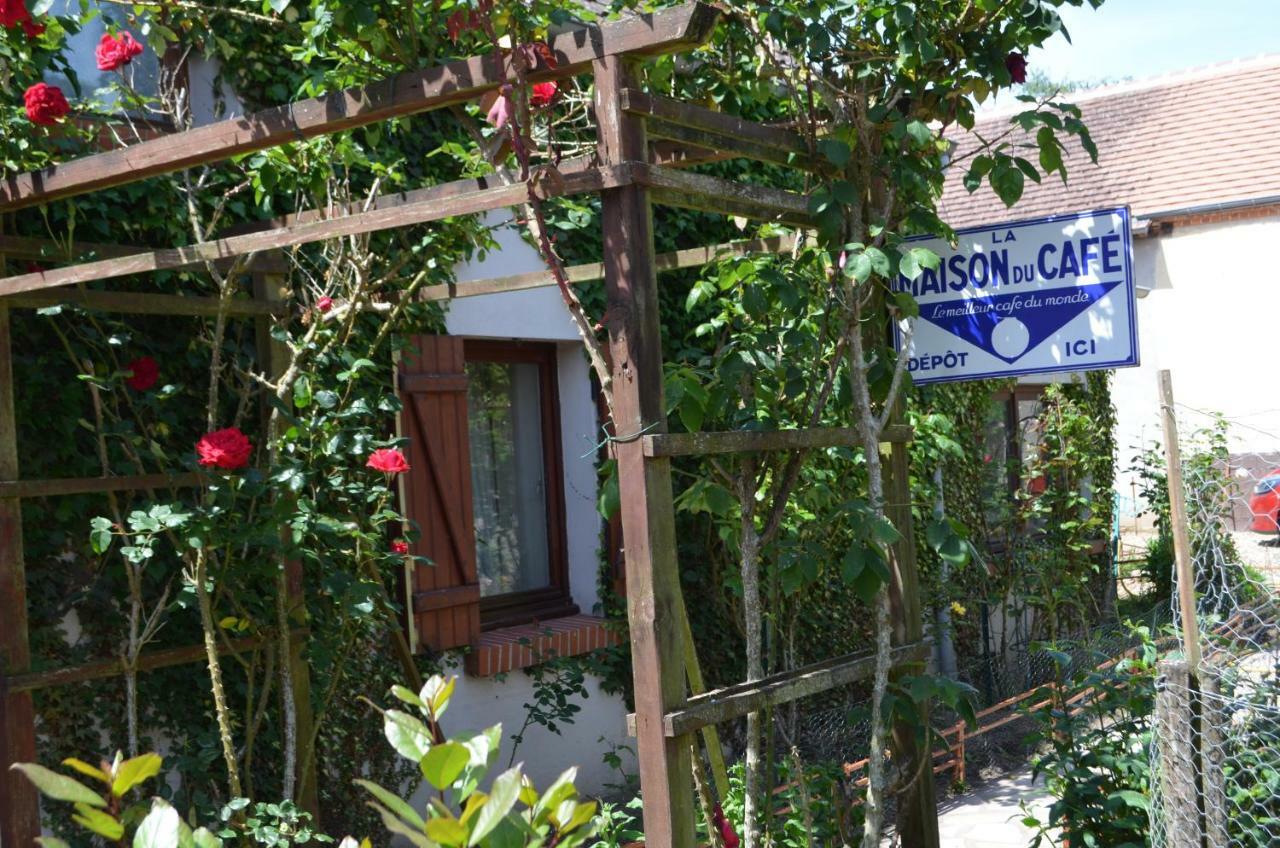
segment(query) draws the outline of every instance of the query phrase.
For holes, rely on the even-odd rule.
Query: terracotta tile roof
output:
[[[1128,204],[1135,218],[1191,207],[1280,197],[1280,54],[1137,83],[1129,83],[1063,97],[1079,105],[1099,150],[1098,166],[1092,164],[1076,142],[1068,142],[1068,184],[1055,175],[1038,184],[1027,181],[1022,200],[1011,209],[1004,205],[986,183],[971,196],[961,184],[967,165],[949,172],[942,202],[942,217],[955,228]],[[979,119],[974,130],[989,139],[1008,127],[1010,110]],[[961,130],[956,155],[972,148],[977,139]],[[1035,141],[1017,128],[1011,139]],[[1024,156],[1036,162],[1035,148]]]

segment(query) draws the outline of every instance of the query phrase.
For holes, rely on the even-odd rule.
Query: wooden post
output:
[[[1203,797],[1205,844],[1209,846],[1223,846],[1231,844],[1228,829],[1226,778],[1224,770],[1226,757],[1227,733],[1231,725],[1231,711],[1221,693],[1220,675],[1217,669],[1211,663],[1200,665],[1198,687],[1200,728],[1199,741],[1200,790]]]
[[[9,769],[13,763],[34,761],[36,756],[33,700],[30,691],[9,692],[4,684],[8,675],[29,670],[30,660],[22,530],[21,501],[16,498],[0,498],[0,847],[31,846],[40,833],[39,800],[34,788],[20,773]],[[9,308],[0,299],[0,480],[16,480],[19,476],[10,320]],[[0,272],[4,261],[0,256]]]
[[[301,771],[297,776],[295,795],[297,805],[319,819],[319,802],[315,754],[306,754],[313,734],[314,720],[308,662],[304,653],[307,620],[304,589],[304,577],[301,560],[292,557],[285,560],[282,584],[290,625],[288,658],[296,718],[296,762]],[[265,367],[273,379],[280,377],[288,366],[289,359],[285,345],[271,337],[271,317],[264,316],[257,319],[257,347]],[[287,300],[288,288],[285,278],[277,274],[254,276],[254,297],[270,304],[282,304]],[[270,422],[270,404],[264,403],[263,422]],[[270,432],[269,437],[274,441],[276,434]],[[287,528],[281,529],[282,534],[288,534]]]
[[[664,714],[683,705],[685,689],[679,579],[676,554],[670,457],[645,457],[641,435],[666,432],[661,343],[651,210],[648,188],[635,184],[602,191],[603,254],[608,307],[605,320],[610,338],[613,416],[620,491],[635,697],[638,757],[644,806],[643,819],[646,845],[650,848],[693,848],[695,819],[689,738],[666,738],[663,727]],[[623,112],[621,90],[637,86],[635,68],[622,56],[607,56],[593,63],[600,160],[606,166],[647,159],[647,143],[643,120]]]
[[[1171,378],[1171,372],[1165,368],[1158,375],[1171,519],[1175,556],[1183,647],[1191,675],[1197,674],[1201,659],[1195,594],[1196,588],[1189,535],[1187,510]]]
[[[902,538],[894,547],[891,568],[890,596],[892,607],[893,643],[895,647],[918,643],[924,638],[911,505],[908,446],[904,442],[894,441],[890,452],[887,514]],[[904,848],[940,848],[931,748],[918,745],[914,724],[896,722],[892,730],[892,746],[894,761],[901,764],[902,773],[917,775],[916,779],[902,791],[897,804],[897,832]],[[919,663],[899,665],[892,673],[894,680],[905,673],[919,673],[922,669]],[[928,703],[917,704],[921,722],[928,727]],[[901,423],[901,403],[893,416],[894,423]]]
[[[1196,786],[1196,754],[1194,738],[1192,679],[1187,662],[1172,660],[1161,662],[1159,668],[1163,683],[1157,690],[1155,706],[1159,762],[1158,777],[1161,787],[1161,816],[1164,829],[1164,845],[1168,848],[1202,848],[1198,806],[1199,798]]]

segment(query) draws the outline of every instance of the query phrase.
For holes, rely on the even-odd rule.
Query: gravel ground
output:
[[[1268,578],[1270,586],[1274,589],[1280,589],[1280,546],[1276,536],[1246,531],[1234,531],[1232,536],[1242,561],[1264,573]]]

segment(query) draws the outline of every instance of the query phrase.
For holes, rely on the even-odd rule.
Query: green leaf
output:
[[[112,791],[115,796],[122,797],[131,789],[160,772],[163,761],[161,757],[154,753],[146,753],[125,761],[115,771],[115,775],[112,782]]]
[[[1006,162],[1002,162],[991,171],[990,180],[992,187],[1003,202],[1009,207],[1014,206],[1022,196],[1024,185],[1024,176],[1021,170],[1011,166]]]
[[[192,841],[196,848],[223,848],[223,840],[215,835],[203,826],[194,830],[192,834]]]
[[[384,715],[384,733],[388,741],[401,756],[419,763],[432,746],[432,735],[422,722],[409,714],[396,710],[385,710]]]
[[[906,129],[907,133],[913,140],[918,147],[923,147],[930,143],[934,137],[932,132],[924,122],[917,120],[912,120],[907,124]]]
[[[406,801],[378,784],[367,780],[357,779],[352,781],[372,794],[396,815],[408,824],[421,830],[425,827],[425,822],[413,807]]]
[[[424,683],[419,693],[419,697],[427,706],[432,717],[438,720],[444,715],[456,686],[456,677],[447,678],[441,675],[434,675]]]
[[[441,817],[432,819],[427,823],[426,830],[427,837],[433,841],[445,846],[458,846],[466,844],[467,838],[467,829],[459,820],[452,818]]]
[[[109,786],[111,780],[110,776],[101,769],[76,758],[68,758],[62,761],[63,765],[67,766],[84,775],[95,779]]]
[[[521,774],[518,766],[498,776],[494,781],[488,798],[478,813],[468,841],[468,845],[476,845],[497,826],[512,808],[518,799],[521,783]]]
[[[158,798],[154,800],[150,812],[140,824],[135,832],[132,844],[134,848],[178,848],[180,825],[180,818],[176,810],[166,802]]]
[[[112,842],[120,840],[124,833],[124,827],[121,822],[109,814],[97,809],[78,803],[76,807],[77,813],[72,815],[72,820],[94,833],[99,835]]]
[[[852,151],[848,144],[840,140],[827,138],[820,140],[818,144],[819,152],[832,164],[838,168],[844,168],[851,159]]]
[[[432,747],[421,761],[420,766],[423,775],[437,790],[443,790],[452,785],[470,761],[470,753],[464,745],[454,742],[446,742]]]
[[[438,846],[430,840],[420,831],[409,826],[384,806],[375,802],[371,801],[367,804],[378,813],[388,831],[403,836],[418,848],[438,848]]]
[[[89,537],[92,550],[97,554],[104,554],[111,546],[113,522],[107,517],[95,517],[90,521],[91,531]]]
[[[70,777],[58,773],[37,764],[27,763],[19,763],[11,767],[20,771],[32,782],[41,793],[54,800],[84,804],[94,807],[107,807],[106,803],[98,793]]]
[[[1142,794],[1133,790],[1120,790],[1110,794],[1109,799],[1119,799],[1129,806],[1145,810],[1149,808],[1149,800]]]
[[[312,402],[312,391],[309,378],[305,375],[300,375],[295,381],[293,387],[293,401],[295,406],[300,409],[306,408]]]

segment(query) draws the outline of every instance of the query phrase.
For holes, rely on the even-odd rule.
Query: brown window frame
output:
[[[1023,486],[1022,472],[1025,467],[1026,458],[1023,451],[1022,428],[1023,421],[1019,414],[1018,405],[1020,401],[1042,401],[1047,384],[1017,384],[1010,390],[1001,390],[993,394],[992,401],[1002,407],[1004,421],[1003,426],[1006,446],[1007,474],[1006,494],[1012,499]]]
[[[559,400],[557,347],[555,343],[512,340],[464,339],[464,363],[477,362],[524,363],[538,365],[543,442],[544,477],[547,482],[547,530],[550,585],[545,588],[480,597],[481,630],[490,630],[578,614],[579,610],[572,600],[569,583],[566,514]]]

